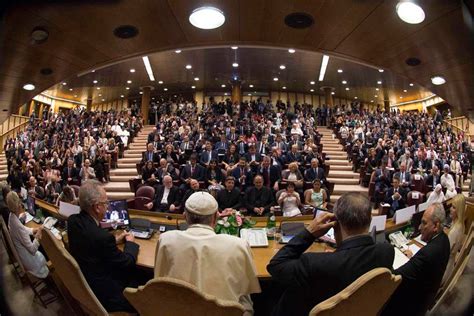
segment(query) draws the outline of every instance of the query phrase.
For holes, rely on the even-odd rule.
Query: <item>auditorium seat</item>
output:
[[[394,275],[387,268],[377,268],[368,272],[361,276],[339,293],[316,305],[311,311],[309,315],[314,316],[354,315],[375,316],[379,314],[385,304],[401,282],[402,276]]]
[[[407,195],[407,206],[418,205],[424,202],[425,193],[424,195],[422,192],[416,191],[409,191]],[[414,194],[415,195],[418,194],[418,198],[414,198]]]
[[[145,185],[142,186],[141,185],[135,193],[135,197],[145,197],[151,199],[149,200],[154,200],[155,190],[153,187]]]
[[[232,301],[222,300],[202,292],[195,286],[181,280],[163,277],[153,279],[147,282],[145,286],[141,286],[136,289],[127,287],[124,291],[124,295],[135,308],[141,316],[167,315],[180,316],[198,315],[217,316],[223,315],[230,316],[241,316],[244,312],[244,308],[241,304]]]

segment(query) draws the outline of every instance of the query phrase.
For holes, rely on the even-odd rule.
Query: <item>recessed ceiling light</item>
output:
[[[314,92],[314,89],[310,89],[310,92]]]
[[[279,80],[276,76],[275,78],[274,76],[273,81],[278,81]]]
[[[345,90],[348,91],[351,89],[348,87],[346,87]]]
[[[103,95],[102,94],[98,94],[99,97]]]
[[[168,91],[168,88],[165,88],[162,90],[167,91]]]
[[[358,99],[357,95],[356,97],[355,95],[354,99]]]
[[[445,83],[446,81],[444,77],[440,76],[435,76],[431,78],[431,80],[434,85],[441,85]]]
[[[34,84],[28,83],[24,85],[23,88],[24,89],[30,91],[35,89],[35,86],[33,85]]]
[[[192,69],[192,65],[189,65],[189,64],[184,67],[187,69]]]
[[[402,99],[404,97],[401,96],[398,98]]]
[[[402,91],[406,93],[408,91],[406,89]]]
[[[343,70],[342,69],[338,69],[337,72],[339,73],[343,73]]]
[[[347,84],[347,82],[348,81],[344,80],[343,79],[342,84]]]
[[[227,94],[229,93],[224,93],[225,96],[229,95]]]
[[[158,81],[159,84],[163,84],[163,81],[159,80],[161,81]]]
[[[192,89],[195,89],[197,87],[195,86],[191,86]]]
[[[379,72],[382,73],[384,72],[384,69],[378,69]]]
[[[116,28],[115,28],[113,32],[116,37],[123,39],[127,39],[132,38],[138,35],[139,31],[135,26],[131,25],[122,25]]]
[[[315,81],[310,81],[310,84],[313,85],[315,84]]]
[[[65,85],[63,86],[67,85],[67,82],[63,82],[62,85]]]
[[[378,95],[374,95],[375,98],[378,98]]]
[[[239,64],[235,62],[231,65],[235,68],[239,67]]]
[[[130,84],[133,82],[131,80],[127,80],[127,83]]]
[[[291,54],[295,53],[296,50],[291,48],[287,50],[289,51],[288,52]]]
[[[99,90],[102,88],[98,87],[95,89]]]
[[[382,83],[382,81],[377,81],[377,84],[381,85]]]
[[[379,88],[374,89],[377,91],[379,91]]]
[[[232,51],[233,50],[237,50],[238,48],[238,46],[231,46]]]
[[[73,96],[77,98],[77,95],[75,95]]]
[[[223,25],[225,21],[225,17],[222,11],[214,7],[206,6],[195,9],[190,15],[189,18],[189,22],[194,26],[201,29],[214,29],[219,27]]]
[[[34,42],[34,43],[39,44],[44,42],[48,39],[49,35],[48,31],[45,29],[41,27],[35,27],[31,33],[30,35]]]
[[[195,81],[199,81],[199,78],[197,77],[194,78]]]
[[[124,98],[124,95],[120,95],[121,98]]]
[[[252,88],[255,86],[251,84],[250,83],[249,87]]]
[[[138,93],[142,95],[144,93],[141,91]]]
[[[282,89],[286,89],[286,86],[283,86]]]
[[[251,93],[248,93],[248,96],[251,96]]]
[[[73,91],[72,87],[71,89],[70,87],[69,91]]]
[[[154,75],[153,72],[150,61],[148,56],[143,56],[142,59],[148,75],[150,80],[151,81],[155,81]],[[130,82],[127,83],[131,83],[131,80]]]
[[[224,88],[227,86],[224,84],[222,84],[221,87]]]
[[[94,73],[96,70],[94,69],[90,72]]]
[[[375,101],[372,100],[369,102],[373,103]]]
[[[181,50],[175,50],[175,53],[179,54],[180,52],[181,54]]]
[[[414,85],[413,83],[409,83],[409,84],[412,88]]]
[[[103,103],[105,100],[106,99],[102,99]]]
[[[335,95],[335,92],[331,92],[331,95]]]
[[[396,7],[396,10],[398,15],[400,19],[407,23],[412,24],[418,24],[424,21],[425,18],[425,14],[422,8],[418,5],[412,2],[406,1],[402,1],[404,2],[399,2]]]
[[[286,67],[285,65],[280,65],[279,68],[283,70],[287,68]]]
[[[126,90],[129,90],[130,88],[131,87],[126,87]]]
[[[94,80],[93,83],[96,84],[98,83],[98,80]]]

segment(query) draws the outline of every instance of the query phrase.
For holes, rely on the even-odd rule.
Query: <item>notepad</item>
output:
[[[240,237],[248,242],[251,247],[268,247],[269,244],[265,228],[261,228],[257,229],[253,228],[255,229],[241,229],[240,232]]]
[[[404,253],[397,248],[394,248],[395,253],[394,257],[394,261],[392,265],[393,267],[393,269],[397,269],[402,266],[409,261],[409,258],[403,254]]]

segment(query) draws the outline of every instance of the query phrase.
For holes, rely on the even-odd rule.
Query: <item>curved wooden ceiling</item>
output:
[[[77,1],[22,4],[10,8],[4,16],[0,66],[0,108],[12,110],[38,93],[66,79],[111,63],[148,53],[200,46],[224,46],[237,45],[291,47],[301,50],[324,52],[329,54],[391,70],[393,74],[437,94],[466,113],[473,110],[474,86],[473,64],[474,50],[473,38],[463,21],[460,2],[456,0],[430,0],[418,1],[425,11],[426,20],[418,25],[407,24],[399,19],[395,11],[396,1],[362,0],[331,1],[293,0],[158,0],[154,1],[122,0],[102,1]],[[226,23],[216,30],[201,30],[194,27],[188,22],[189,12],[203,5],[214,5],[225,13]],[[301,30],[290,28],[284,24],[284,17],[291,12],[306,12],[314,17],[315,23],[309,28]],[[115,37],[112,32],[118,25],[135,25],[139,30],[138,36],[126,40]],[[38,26],[48,29],[49,39],[41,44],[33,44],[30,35],[33,29]],[[433,86],[429,78],[438,74],[446,77],[447,83],[441,86]],[[412,56],[421,59],[421,65],[414,67],[408,66],[404,61]],[[21,89],[26,82],[36,84],[36,90],[29,92]],[[40,73],[41,68],[52,68],[53,74],[44,76]]]

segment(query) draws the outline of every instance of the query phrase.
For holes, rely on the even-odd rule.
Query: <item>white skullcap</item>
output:
[[[450,167],[448,164],[445,164],[443,168],[444,169],[448,169],[449,171]]]
[[[211,215],[217,212],[218,208],[218,204],[214,197],[210,194],[206,192],[196,192],[191,195],[186,201],[185,205],[185,209],[189,212],[194,214],[206,216],[207,215]]]

